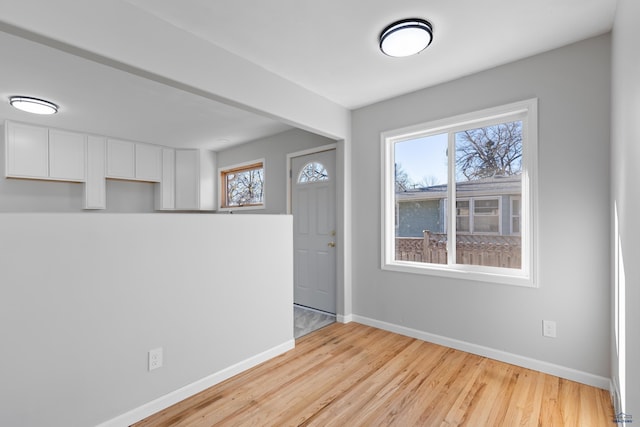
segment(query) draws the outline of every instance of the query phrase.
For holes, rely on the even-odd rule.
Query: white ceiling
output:
[[[607,32],[611,29],[617,0],[321,0],[286,0],[215,2],[207,0],[126,0],[142,9],[178,27],[201,37],[348,108],[354,108],[450,80]],[[434,29],[434,41],[430,47],[417,56],[401,59],[384,56],[378,49],[378,37],[381,30],[394,20],[419,16],[430,21]]]
[[[0,56],[2,63],[0,70],[0,98],[7,100],[11,95],[26,95],[48,99],[60,105],[59,113],[52,116],[38,116],[13,109],[7,101],[0,102],[0,118],[49,126],[59,128],[184,148],[203,148],[217,150],[236,144],[275,134],[291,128],[287,125],[148,79],[95,62],[28,40],[0,32]]]
[[[378,0],[249,0],[221,2],[206,0],[123,0],[140,10],[164,21],[168,27],[184,30],[347,108],[352,109],[487,69],[609,31],[615,14],[616,0],[397,0],[393,2]],[[219,149],[283,131],[291,127],[277,121],[222,104],[200,93],[187,91],[48,46],[10,34],[0,32],[0,98],[18,94],[47,98],[61,105],[61,112],[53,117],[38,117],[14,110],[5,102],[0,102],[0,117],[173,146]],[[393,20],[420,16],[429,20],[434,26],[434,41],[428,49],[412,58],[389,58],[377,50],[378,33]]]

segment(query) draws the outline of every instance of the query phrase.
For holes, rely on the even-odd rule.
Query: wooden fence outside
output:
[[[499,267],[521,269],[521,236],[466,235],[457,235],[456,250],[456,260],[457,264],[490,266]],[[441,264],[447,264],[446,234],[424,231],[424,237],[396,237],[396,260]]]

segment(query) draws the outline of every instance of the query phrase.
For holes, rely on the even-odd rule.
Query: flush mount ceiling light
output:
[[[393,57],[404,57],[416,54],[428,47],[432,41],[433,37],[432,25],[426,20],[415,18],[410,19],[404,19],[393,23],[386,27],[381,33],[379,37],[379,45],[382,52],[387,55]]]
[[[58,106],[51,102],[44,100],[36,98],[23,96],[13,96],[9,98],[9,103],[14,107],[20,110],[36,114],[41,114],[45,115],[50,114],[55,114],[58,110]]]

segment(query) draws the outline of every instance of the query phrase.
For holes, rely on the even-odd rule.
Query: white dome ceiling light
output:
[[[53,114],[57,113],[58,109],[57,105],[51,102],[44,100],[36,98],[23,96],[13,96],[9,98],[9,103],[14,107],[20,110],[31,113],[44,115]]]
[[[394,22],[385,28],[381,33],[379,37],[379,45],[382,52],[387,55],[393,57],[405,57],[417,54],[427,48],[431,43],[433,39],[433,31],[431,23],[423,19],[415,18],[410,18]]]

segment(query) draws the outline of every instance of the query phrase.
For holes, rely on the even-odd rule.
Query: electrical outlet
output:
[[[556,326],[556,322],[554,321],[547,320],[543,320],[543,336],[552,338],[556,338],[557,334]]]
[[[148,354],[148,370],[151,371],[162,367],[163,363],[163,348],[157,348],[149,351]]]

